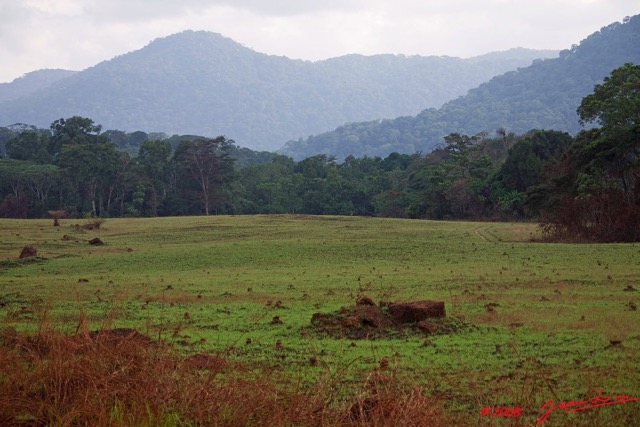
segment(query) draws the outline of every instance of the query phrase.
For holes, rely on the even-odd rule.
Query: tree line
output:
[[[287,156],[270,153],[250,153],[222,135],[216,138],[188,137],[159,138],[139,132],[129,135],[127,150],[121,150],[124,132],[104,131],[90,119],[76,116],[55,121],[47,131],[27,127],[5,142],[6,157],[0,159],[0,216],[19,218],[46,217],[51,210],[64,210],[68,217],[119,217],[218,214],[266,214],[285,213],[351,215],[430,219],[521,220],[539,219],[548,235],[562,238],[605,241],[636,241],[640,239],[640,190],[637,184],[640,174],[640,66],[628,64],[615,70],[583,100],[578,110],[583,125],[598,124],[575,135],[552,130],[532,130],[519,136],[500,128],[492,135],[485,132],[475,135],[449,134],[438,148],[427,154],[390,154],[385,157],[347,157],[340,163],[332,156],[318,155],[295,161]]]

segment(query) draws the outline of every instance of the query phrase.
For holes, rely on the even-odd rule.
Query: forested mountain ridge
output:
[[[557,52],[519,49],[467,59],[394,55],[351,55],[315,62],[296,60],[258,53],[218,34],[200,31],[187,31],[155,40],[142,49],[116,57],[18,99],[0,98],[0,127],[19,122],[46,128],[55,120],[76,115],[90,117],[107,129],[136,130],[172,134],[227,135],[242,146],[263,150],[280,148],[288,140],[307,136],[350,122],[414,114],[428,107],[437,107],[498,74],[530,64],[536,58],[557,56]]]
[[[581,99],[613,69],[627,63],[640,63],[640,16],[625,19],[624,23],[614,23],[589,36],[579,44],[561,52],[559,58],[536,61],[530,66],[498,76],[470,91],[467,95],[447,103],[439,109],[431,108],[424,110],[416,116],[407,116],[389,120],[363,122],[347,124],[335,130],[301,140],[288,142],[281,153],[300,159],[321,153],[343,158],[349,155],[360,156],[385,156],[392,152],[407,153],[428,152],[443,142],[443,138],[450,133],[476,134],[484,131],[491,132],[501,128],[519,135],[531,129],[551,129],[576,133],[580,128],[576,111]]]
[[[76,71],[57,69],[44,69],[28,73],[23,76],[16,79],[10,83],[0,83],[0,102],[13,100],[25,96],[29,95],[37,91],[51,86],[63,79],[71,76],[77,73]]]

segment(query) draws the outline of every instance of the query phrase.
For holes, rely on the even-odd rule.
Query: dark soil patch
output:
[[[459,319],[446,317],[444,303],[436,301],[422,301],[397,303],[385,302],[375,305],[369,297],[361,297],[355,305],[340,308],[336,313],[315,313],[311,319],[311,329],[321,334],[337,338],[362,339],[389,338],[405,336],[407,332],[425,335],[448,334],[464,329],[468,329],[473,326]]]
[[[446,317],[445,307],[444,302],[434,301],[420,301],[405,303],[388,303],[388,308],[389,314],[393,317],[396,322],[403,323],[414,323],[423,321],[429,318],[442,318]]]
[[[89,244],[95,246],[100,246],[104,245],[104,242],[99,238],[95,238],[88,241]]]

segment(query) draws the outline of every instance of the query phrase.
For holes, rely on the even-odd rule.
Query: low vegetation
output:
[[[309,425],[366,424],[372,420],[377,425],[440,425],[444,420],[435,398],[428,398],[418,390],[400,386],[393,376],[372,376],[361,392],[363,397],[355,397],[349,407],[346,402],[336,400],[335,391],[324,381],[304,389],[289,384],[280,374],[261,369],[249,369],[250,364],[229,361],[222,356],[199,353],[188,357],[175,352],[167,345],[128,329],[103,329],[96,333],[80,327],[71,337],[49,327],[45,313],[35,334],[19,334],[14,328],[4,328],[0,334],[0,422],[4,425],[118,425],[211,425],[230,426],[253,425]],[[86,326],[85,318],[79,316],[80,326]]]
[[[93,423],[104,425],[399,425],[534,425],[545,402],[585,399],[602,394],[637,397],[640,338],[637,306],[640,287],[640,251],[635,244],[573,244],[543,243],[537,225],[517,223],[434,222],[397,219],[292,215],[134,219],[110,219],[98,229],[76,227],[76,220],[61,218],[59,227],[51,227],[51,220],[0,220],[0,292],[0,409],[4,423],[79,425]],[[446,317],[429,323],[444,325],[440,331],[410,327],[377,334],[336,335],[313,329],[313,315],[331,315],[364,299],[385,310],[381,301],[418,301],[426,299],[445,302]],[[631,425],[639,414],[640,406],[634,401],[572,413],[556,410],[549,415],[546,425]],[[483,408],[521,408],[518,418],[483,416]],[[18,259],[22,248],[31,244],[38,256]],[[95,237],[104,242],[102,246],[88,245]]]

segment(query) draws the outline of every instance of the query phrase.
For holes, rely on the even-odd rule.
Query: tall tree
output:
[[[596,122],[600,125],[602,130],[606,132],[629,128],[640,124],[640,65],[634,65],[630,63],[626,64],[612,71],[610,75],[604,79],[604,83],[595,85],[593,93],[584,97],[577,111],[582,124]]]
[[[15,131],[6,127],[0,127],[0,157],[5,156],[7,155],[6,150],[6,144],[10,139],[14,138],[17,134]]]
[[[214,207],[214,201],[216,206],[220,205],[224,197],[223,184],[233,175],[233,160],[229,155],[229,151],[234,143],[232,140],[227,140],[223,135],[213,139],[201,139],[190,141],[183,141],[178,145],[174,157],[177,166],[198,185],[202,207],[205,215],[209,215]]]
[[[555,131],[532,130],[519,138],[509,151],[507,157],[492,181],[491,186],[492,199],[505,214],[512,216],[536,216],[539,210],[540,196],[538,186],[543,184],[547,171],[560,160],[574,139],[568,133]]]
[[[60,171],[57,166],[50,164],[46,164],[42,165],[38,164],[34,164],[25,168],[22,173],[22,177],[23,181],[27,187],[35,197],[36,202],[35,211],[35,215],[41,215],[46,209],[49,193],[58,183]]]
[[[84,143],[82,144],[68,144],[63,146],[58,156],[57,163],[68,175],[81,191],[85,192],[89,200],[92,215],[96,216],[104,214],[103,209],[98,210],[98,201],[102,202],[103,195],[100,191],[113,179],[119,170],[120,162],[120,156],[113,144],[109,143],[90,144]]]
[[[171,145],[168,141],[154,140],[145,140],[140,146],[137,158],[137,162],[142,168],[148,179],[148,184],[150,191],[150,207],[152,216],[156,216],[160,202],[165,196],[166,190],[168,183],[171,164],[170,161],[172,153],[172,149]],[[160,198],[159,193],[163,193]]]
[[[59,168],[53,165],[43,165],[28,161],[9,159],[0,159],[0,194],[5,193],[5,199],[12,202],[8,204],[14,206],[5,213],[5,216],[25,218],[28,216],[27,208],[30,204],[35,210],[31,209],[31,216],[36,215],[41,215],[46,208],[49,193],[52,188],[57,185],[59,176]],[[16,207],[19,207],[19,213],[16,213]]]
[[[66,119],[62,118],[52,123],[50,127],[52,134],[49,144],[49,151],[52,156],[57,156],[64,145],[71,144],[102,143],[108,142],[108,138],[100,133],[102,129],[102,125],[96,125],[92,119],[76,116]]]
[[[548,186],[547,206],[542,225],[551,235],[607,242],[612,241],[640,241],[640,66],[627,64],[612,71],[610,76],[601,84],[595,86],[593,94],[586,96],[578,109],[582,123],[598,122],[602,128],[582,131],[575,139]]]

